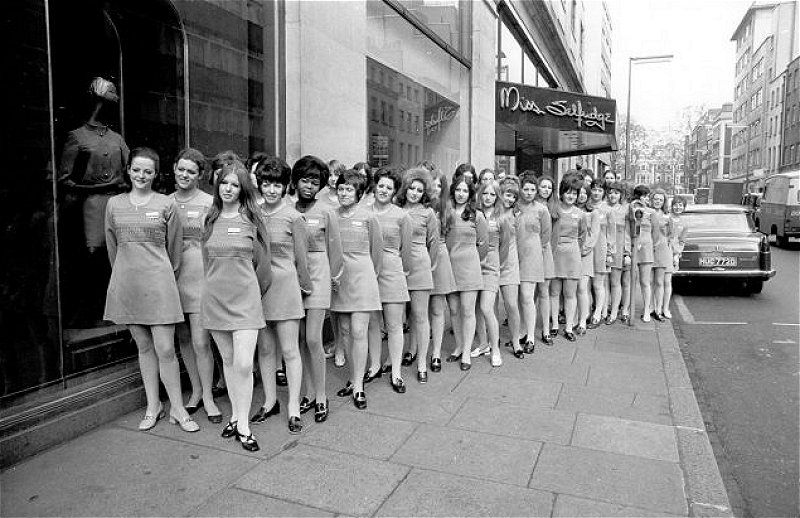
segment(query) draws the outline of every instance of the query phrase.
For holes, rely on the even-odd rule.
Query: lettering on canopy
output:
[[[615,100],[574,93],[507,83],[497,82],[497,122],[556,128],[563,130],[576,129],[586,131],[598,131],[604,133],[613,133],[616,115],[616,105]]]

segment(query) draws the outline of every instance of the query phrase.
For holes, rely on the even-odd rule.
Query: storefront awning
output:
[[[529,151],[547,158],[554,158],[613,151],[617,151],[616,132],[616,101],[611,99],[499,81],[496,84],[496,154],[514,154],[519,151]]]

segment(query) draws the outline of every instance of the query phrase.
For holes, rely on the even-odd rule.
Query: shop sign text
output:
[[[589,111],[584,111],[581,101],[570,102],[565,100],[558,100],[550,101],[542,110],[535,100],[529,99],[521,95],[517,87],[505,87],[500,90],[500,109],[506,109],[510,111],[530,112],[536,115],[551,115],[559,117],[570,117],[577,123],[577,127],[595,127],[605,130],[607,125],[613,125],[612,113],[600,113],[595,106]]]
[[[439,107],[432,115],[430,119],[424,121],[425,134],[428,135],[440,131],[443,123],[452,120],[455,116],[457,112],[457,107]]]

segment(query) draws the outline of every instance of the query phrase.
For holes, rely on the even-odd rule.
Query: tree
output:
[[[632,175],[638,162],[644,151],[648,147],[648,131],[644,126],[631,120],[630,127],[630,138],[631,142],[630,153],[630,166],[628,175]],[[625,120],[618,124],[619,129],[618,138],[618,149],[615,160],[616,168],[615,172],[624,176],[626,165],[625,161],[627,128]]]

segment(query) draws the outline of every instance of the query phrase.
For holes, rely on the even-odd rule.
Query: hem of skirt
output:
[[[519,285],[521,282],[521,280],[517,280],[513,281],[501,281],[499,284],[500,287],[506,286]]]
[[[157,325],[168,325],[182,323],[185,321],[183,315],[178,319],[174,318],[160,319],[156,321],[143,321],[134,317],[115,317],[107,315],[104,315],[103,319],[110,321],[118,325],[144,325],[148,326]]]
[[[483,288],[482,284],[481,286],[476,286],[456,287],[453,292],[462,292],[477,291],[481,291]]]
[[[324,305],[326,304],[313,304],[309,305],[305,305],[304,308],[306,310],[311,310],[315,309],[324,310],[329,310],[330,308],[330,304]]]
[[[254,330],[258,330],[262,329],[267,326],[265,322],[261,324],[255,325],[226,326],[220,327],[215,326],[209,327],[203,324],[203,328],[209,331],[225,331]]]
[[[411,301],[410,297],[405,298],[393,300],[381,300],[381,304],[404,304]]]
[[[454,289],[452,290],[433,290],[431,291],[431,295],[448,295],[452,293],[454,293],[457,291]]]
[[[345,313],[366,312],[381,311],[383,307],[359,308],[342,308],[330,307],[330,311],[338,313]]]
[[[269,317],[265,315],[265,322],[274,322],[294,320],[299,320],[305,317],[305,311],[303,314],[298,316],[296,315],[289,315],[273,317]]]

